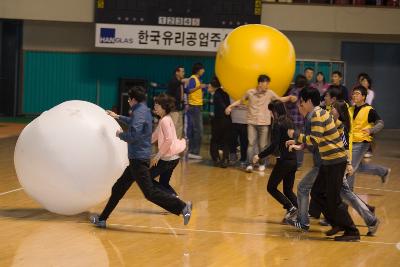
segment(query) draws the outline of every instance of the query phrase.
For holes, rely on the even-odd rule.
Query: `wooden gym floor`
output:
[[[285,211],[266,191],[266,181],[271,169],[267,168],[266,172],[248,174],[234,168],[222,169],[211,167],[207,161],[181,163],[174,172],[172,183],[184,200],[192,200],[194,204],[193,216],[188,226],[184,226],[182,218],[165,212],[145,199],[135,183],[108,220],[109,228],[105,230],[95,228],[87,222],[88,213],[68,217],[50,213],[43,209],[26,195],[17,180],[13,164],[13,153],[18,134],[24,125],[0,124],[0,266],[198,266],[389,266],[400,266],[400,140],[399,131],[385,131],[380,135],[373,161],[391,167],[392,173],[389,182],[383,186],[378,177],[359,174],[356,180],[356,192],[377,208],[376,212],[382,222],[376,237],[365,237],[367,230],[358,214],[350,210],[363,236],[359,243],[339,243],[325,237],[323,232],[329,228],[320,226],[316,220],[312,221],[311,232],[301,233],[288,226],[280,224]],[[305,166],[297,174],[296,184],[311,164],[310,154],[306,154]],[[91,212],[100,212],[105,203],[93,208]],[[202,154],[207,156],[206,146]]]

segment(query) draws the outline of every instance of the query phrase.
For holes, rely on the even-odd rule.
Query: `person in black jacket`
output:
[[[222,89],[219,81],[217,77],[214,77],[209,85],[208,90],[213,96],[214,111],[214,115],[211,119],[211,131],[210,152],[214,165],[219,167],[226,168],[229,162],[229,155],[231,143],[232,128],[232,124],[230,116],[225,114],[225,110],[230,104],[230,98],[228,94]],[[219,152],[219,148],[222,148],[223,152],[222,158],[220,157]]]
[[[268,105],[268,109],[272,112],[273,120],[271,140],[271,144],[263,151],[257,155],[254,156],[253,163],[257,163],[261,159],[273,154],[275,154],[277,158],[277,162],[273,169],[268,181],[267,190],[277,201],[283,205],[287,212],[283,221],[285,224],[288,219],[292,218],[296,215],[297,205],[297,198],[293,191],[293,187],[297,168],[296,151],[289,151],[286,145],[286,141],[291,140],[287,134],[287,129],[291,129],[295,126],[292,121],[288,116],[287,112],[283,103],[278,100],[274,100]],[[278,190],[277,188],[281,181],[283,181],[283,193]]]

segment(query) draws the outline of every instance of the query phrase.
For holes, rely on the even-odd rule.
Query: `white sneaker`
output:
[[[188,156],[189,159],[193,159],[200,160],[203,158],[199,155],[189,153]]]
[[[253,166],[252,165],[248,165],[246,168],[246,172],[247,172],[251,173],[253,170]]]
[[[264,165],[260,165],[258,168],[258,169],[260,172],[264,172],[265,170],[265,166]]]
[[[368,153],[365,153],[364,158],[370,158],[374,155],[370,152],[366,152]]]

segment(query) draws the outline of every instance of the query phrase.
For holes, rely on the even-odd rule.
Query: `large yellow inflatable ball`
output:
[[[267,74],[271,79],[270,88],[280,96],[284,94],[287,90],[293,77],[295,69],[295,53],[293,45],[285,35],[276,29],[265,25],[255,24],[249,24],[237,28],[230,32],[226,38],[221,44],[217,52],[215,71],[222,85],[229,95],[234,99],[240,99],[248,89],[256,88],[257,84],[257,79],[260,74]]]

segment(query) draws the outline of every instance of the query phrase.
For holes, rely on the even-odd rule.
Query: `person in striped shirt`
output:
[[[299,95],[299,108],[304,109],[306,114],[311,113],[311,134],[303,134],[293,129],[288,130],[289,137],[294,139],[287,142],[287,145],[292,145],[296,143],[305,144],[317,148],[321,158],[321,164],[318,175],[315,181],[311,192],[311,196],[319,207],[326,218],[335,225],[345,230],[343,236],[336,236],[334,241],[356,241],[360,240],[360,234],[341,199],[340,194],[346,169],[349,164],[343,142],[340,134],[331,115],[325,110],[319,107],[320,101],[320,96],[318,90],[313,88],[304,88]]]

